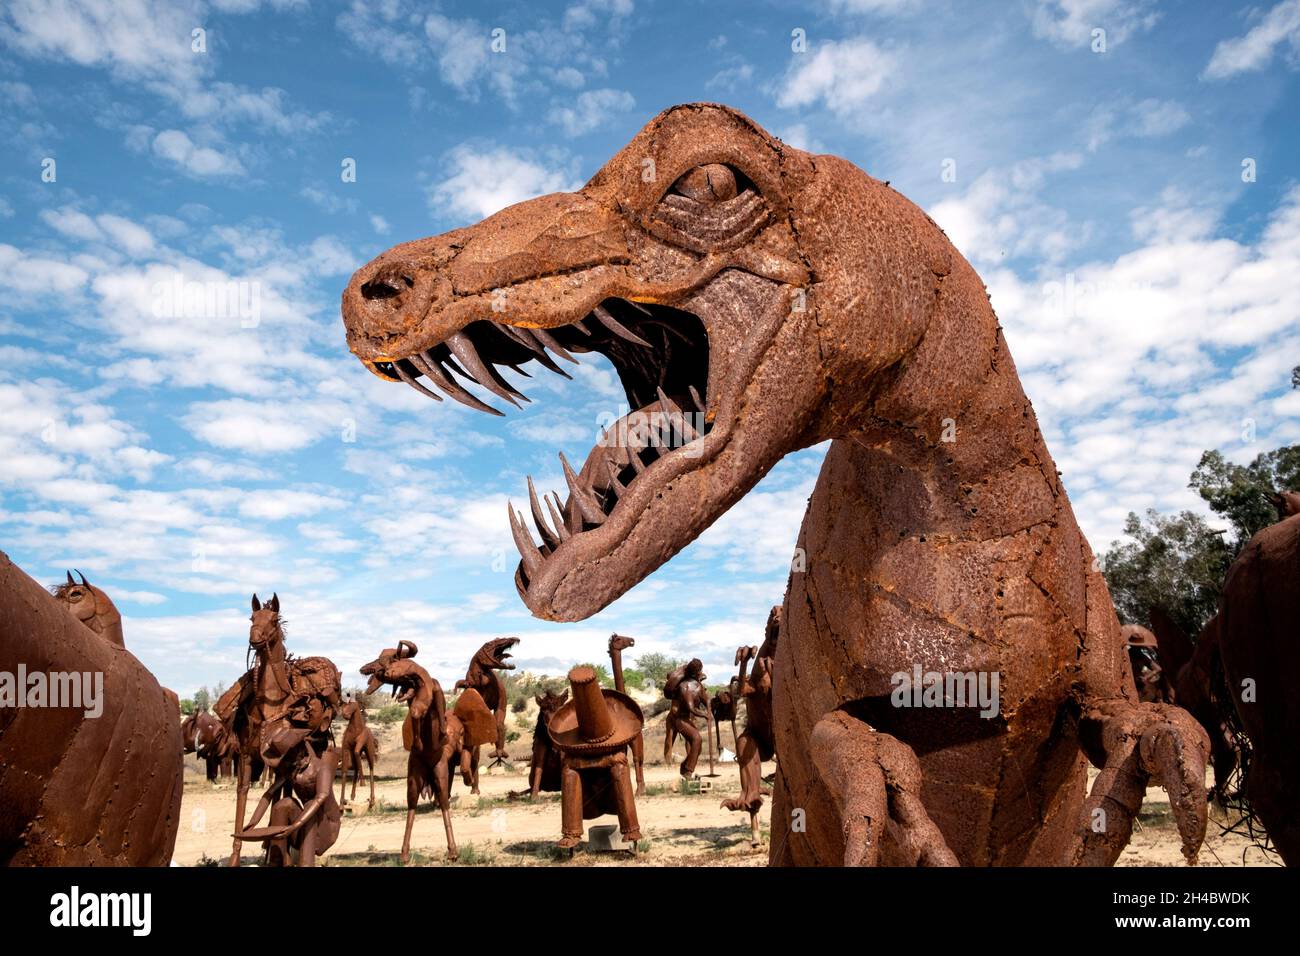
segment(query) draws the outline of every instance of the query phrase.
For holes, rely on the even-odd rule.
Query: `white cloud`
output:
[[[1277,47],[1284,43],[1289,44],[1293,52],[1300,51],[1300,0],[1283,0],[1267,12],[1260,21],[1243,36],[1224,40],[1218,43],[1204,72],[1204,76],[1210,79],[1225,79],[1241,73],[1261,70],[1271,61]]]
[[[237,157],[222,153],[210,147],[197,145],[184,131],[171,129],[159,132],[153,140],[152,149],[155,155],[170,162],[188,174],[201,178],[239,175],[244,173],[245,169]]]
[[[777,104],[785,109],[811,106],[820,101],[836,115],[849,116],[864,106],[884,85],[900,66],[897,54],[883,49],[868,38],[855,38],[839,41],[818,42],[806,53],[794,56],[777,95]]]
[[[554,192],[575,190],[581,186],[581,181],[532,157],[530,153],[500,147],[476,148],[464,145],[453,150],[446,159],[451,174],[430,188],[428,194],[431,208],[436,212],[464,219],[481,219],[505,207],[535,196]]]
[[[573,105],[552,107],[548,117],[551,122],[560,125],[568,136],[575,137],[596,129],[613,114],[627,112],[635,108],[635,101],[631,94],[624,91],[607,88],[583,92],[571,101]]]
[[[1134,33],[1150,29],[1159,19],[1160,13],[1154,10],[1152,0],[1038,0],[1031,19],[1034,33],[1064,47],[1089,46],[1093,41],[1093,30],[1104,30],[1107,47],[1121,43]]]

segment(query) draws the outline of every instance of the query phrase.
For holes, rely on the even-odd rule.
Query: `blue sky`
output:
[[[601,660],[611,630],[637,637],[637,649],[702,656],[714,679],[725,679],[737,644],[758,642],[769,606],[781,600],[798,524],[823,454],[818,448],[791,457],[688,550],[594,619],[570,626],[532,620],[515,594],[506,498],[522,503],[526,472],[542,487],[563,487],[556,451],[580,461],[623,394],[604,359],[586,359],[574,383],[536,379],[530,408],[496,420],[377,381],[346,353],[337,300],[352,271],[389,245],[463,225],[528,196],[577,187],[659,110],[678,101],[715,100],[737,107],[796,147],[843,155],[925,207],[982,274],[1084,529],[1098,552],[1117,536],[1128,510],[1201,508],[1185,483],[1203,448],[1218,447],[1237,460],[1300,438],[1300,393],[1288,388],[1300,305],[1300,0],[1246,4],[1123,0],[722,2],[694,5],[646,0],[504,3],[9,0],[0,18],[0,549],[47,584],[76,566],[119,600],[129,646],[166,684],[182,691],[232,680],[243,667],[249,593],[280,593],[293,652],[331,655],[349,678],[381,647],[412,638],[435,676],[454,679],[483,639],[517,634],[520,666],[555,673],[576,660]],[[234,294],[186,307],[174,288]]]

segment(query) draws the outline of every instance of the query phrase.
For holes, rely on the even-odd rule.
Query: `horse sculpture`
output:
[[[364,758],[367,765],[370,790],[368,809],[373,809],[375,804],[375,784],[374,767],[378,757],[378,745],[374,735],[367,725],[365,707],[355,698],[345,702],[339,714],[347,723],[342,744],[340,804],[345,807],[349,801],[346,792],[348,770],[353,772],[351,799],[355,801],[357,784],[361,771],[361,763]]]
[[[318,735],[328,735],[333,717],[341,702],[341,678],[336,666],[324,657],[291,658],[285,650],[284,624],[277,592],[264,606],[256,595],[252,595],[249,646],[257,661],[219,699],[213,710],[220,721],[235,732],[239,745],[239,774],[237,786],[235,830],[239,834],[244,828],[247,794],[252,781],[260,777],[263,768],[262,749],[271,734],[286,723],[305,728]],[[242,842],[237,835],[228,865],[239,866]]]
[[[1113,605],[1074,516],[980,278],[924,212],[847,161],[790,148],[735,110],[714,104],[685,104],[656,116],[579,191],[522,201],[466,228],[395,246],[356,271],[343,295],[342,310],[350,350],[379,378],[498,414],[473,388],[513,403],[520,391],[499,370],[531,363],[554,370],[592,350],[609,359],[633,410],[604,431],[578,470],[561,458],[568,495],[531,508],[540,544],[513,505],[507,518],[520,555],[515,588],[534,615],[553,621],[582,621],[610,604],[698,537],[788,453],[831,442],[804,520],[783,607],[772,693],[779,763],[770,862],[781,864],[1111,865],[1127,843],[1150,778],[1166,786],[1187,861],[1194,862],[1205,833],[1204,767],[1209,746],[1201,727],[1180,708],[1134,700]],[[934,681],[964,689],[957,706],[911,706]],[[1087,762],[1101,772],[1088,791]]]

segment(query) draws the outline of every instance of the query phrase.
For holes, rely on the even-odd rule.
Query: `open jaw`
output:
[[[558,580],[557,575],[598,553],[609,553],[629,532],[671,479],[706,464],[722,445],[726,428],[715,429],[719,399],[710,393],[710,340],[704,321],[691,312],[659,304],[644,304],[611,296],[580,320],[546,329],[499,320],[478,319],[431,346],[403,357],[372,362],[371,368],[382,377],[401,382],[436,401],[450,398],[486,414],[503,414],[489,403],[494,398],[519,408],[530,399],[501,373],[506,368],[526,378],[545,370],[571,379],[564,366],[594,352],[606,357],[616,370],[631,410],[604,428],[580,468],[559,454],[568,494],[540,493],[527,477],[528,515],[509,504],[510,528],[521,559],[514,578],[520,595],[534,613],[549,618],[546,596],[533,585],[540,579]],[[368,288],[367,298],[384,292]]]

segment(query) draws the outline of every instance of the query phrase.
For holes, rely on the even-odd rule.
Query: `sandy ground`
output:
[[[677,765],[662,766],[662,717],[648,723],[646,779],[650,794],[636,802],[643,835],[638,855],[580,852],[571,856],[553,847],[560,834],[558,794],[545,794],[535,803],[508,800],[508,792],[527,788],[527,751],[531,733],[523,734],[509,746],[514,767],[481,772],[481,794],[473,797],[458,776],[453,787],[452,821],[460,852],[459,865],[765,866],[771,802],[767,800],[760,815],[765,845],[757,850],[750,847],[747,814],[721,810],[719,801],[740,791],[736,763],[716,763],[716,777],[707,777],[707,760],[702,756],[699,768],[700,780],[689,793],[682,792]],[[339,839],[321,861],[322,865],[397,865],[405,822],[405,757],[397,727],[378,729],[381,751],[377,772],[375,809],[366,810],[367,783],[356,791],[360,804],[347,806]],[[206,782],[196,761],[187,759],[182,821],[173,861],[188,866],[224,862],[230,852],[235,806],[234,786]],[[1177,833],[1163,789],[1151,788],[1130,844],[1119,860],[1121,866],[1182,866]],[[1242,835],[1221,833],[1226,817],[1214,814],[1199,862],[1207,866],[1276,865]],[[444,865],[446,847],[441,819],[432,801],[421,801],[412,836],[413,865]],[[245,847],[245,862],[258,862],[261,850],[254,844]],[[249,813],[262,791],[256,786],[250,792]],[[588,822],[588,826],[617,823],[613,816]],[[723,727],[723,745],[731,745],[730,729]],[[679,742],[677,760],[684,753]]]

